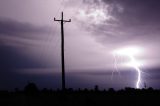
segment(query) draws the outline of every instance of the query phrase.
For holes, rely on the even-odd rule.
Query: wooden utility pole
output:
[[[62,72],[62,89],[64,92],[65,88],[65,63],[64,50],[64,23],[67,22],[71,22],[71,19],[67,20],[64,20],[63,17],[63,12],[62,12],[61,16],[62,14],[61,19],[62,20],[56,20],[58,19],[54,18],[54,21],[59,21],[61,24],[61,58]]]

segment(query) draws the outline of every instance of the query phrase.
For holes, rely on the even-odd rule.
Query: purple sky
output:
[[[112,52],[118,49],[129,47],[139,47],[143,52],[135,56],[136,60],[142,64],[140,67],[143,71],[142,76],[141,87],[143,87],[143,83],[145,83],[149,86],[156,88],[160,88],[159,84],[160,80],[160,74],[159,70],[160,60],[159,49],[160,31],[160,21],[159,23],[160,15],[159,10],[160,0],[44,0],[1,0],[0,3],[0,74],[0,89],[11,89],[17,87],[22,87],[29,81],[36,82],[40,87],[61,88],[60,75],[61,70],[60,65],[60,25],[58,22],[54,22],[54,17],[60,19],[61,10],[64,12],[64,18],[67,20],[72,18],[72,23],[65,23],[65,50],[67,87],[82,88],[91,88],[95,85],[99,85],[102,88],[123,88],[127,86],[134,87],[137,79],[137,74],[133,67],[128,68],[120,65],[128,62],[128,56],[119,56],[117,64],[119,73],[115,68],[114,59]],[[112,74],[114,70],[114,76]]]

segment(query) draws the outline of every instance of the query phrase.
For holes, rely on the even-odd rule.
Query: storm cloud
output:
[[[43,50],[43,47],[39,47],[41,44],[41,46],[46,45],[44,40],[48,40],[43,36],[46,35],[47,35],[49,31],[49,29],[48,27],[44,27],[33,25],[29,23],[24,23],[20,22],[10,19],[1,19],[0,22],[0,52],[0,65],[1,63],[0,67],[1,69],[8,68],[12,70],[14,69],[21,68],[21,69],[28,68],[35,68],[39,67],[40,68],[44,68],[48,66],[45,59],[43,61],[39,59],[43,57],[39,56],[43,54],[39,53],[43,51],[40,50],[36,50],[37,52],[37,53],[32,51],[37,48],[42,48]]]
[[[107,21],[103,24],[92,27],[91,31],[96,34],[92,34],[94,35],[97,35],[98,40],[102,42],[103,43],[109,44],[112,43],[125,43],[125,45],[129,42],[135,42],[140,43],[141,41],[153,43],[154,41],[158,42],[159,38],[159,28],[160,30],[159,21],[160,16],[159,9],[160,8],[159,6],[160,2],[157,0],[146,0],[148,1],[142,0],[105,0],[101,1],[101,0],[97,3],[98,2],[93,2],[96,3],[98,6],[100,1],[103,4],[109,5],[109,10],[106,10],[105,9],[106,13],[109,11],[110,15],[116,20],[112,20],[110,24],[109,25]],[[140,41],[138,40],[141,39]],[[154,35],[154,39],[153,37]]]

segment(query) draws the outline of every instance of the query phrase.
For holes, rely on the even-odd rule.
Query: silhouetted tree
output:
[[[144,88],[146,89],[147,88],[147,84],[145,82],[144,84]]]
[[[154,88],[150,87],[149,86],[148,91],[153,91],[153,89]]]
[[[89,91],[86,87],[84,90],[84,92],[88,92]]]
[[[114,92],[116,91],[112,88],[109,88],[108,91],[110,92]]]
[[[27,87],[26,85],[24,89],[25,93],[30,94],[34,94],[38,93],[39,90],[38,89],[35,83],[28,83]]]
[[[95,85],[95,86],[94,90],[97,91],[99,91],[99,89],[98,85]]]

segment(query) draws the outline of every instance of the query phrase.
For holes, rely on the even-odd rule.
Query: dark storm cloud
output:
[[[33,39],[34,37],[38,38],[39,34],[43,34],[48,32],[48,28],[45,27],[41,27],[33,25],[29,23],[25,23],[19,22],[15,20],[7,19],[0,18],[0,35],[3,35],[16,36],[22,37],[29,38],[32,36]],[[34,36],[32,35],[35,34]]]
[[[160,13],[159,8],[160,10],[160,1],[158,0],[102,0],[107,3],[108,3],[108,1],[113,4],[115,4],[112,6],[115,6],[112,12],[113,15],[119,20],[121,24],[128,27],[129,25],[129,27],[140,26],[157,25],[155,26],[159,25]],[[115,5],[119,5],[125,10],[122,12],[118,12],[118,7],[117,9]]]
[[[42,62],[39,61],[39,62],[33,59],[27,55],[23,54],[24,53],[19,52],[13,48],[8,46],[0,46],[0,70],[2,71],[6,69],[14,71],[16,69],[33,68],[40,67],[44,67],[44,63],[43,65]]]
[[[45,36],[47,35],[48,31],[47,27],[42,27],[33,25],[28,23],[24,23],[13,20],[8,19],[4,19],[0,18],[0,68],[2,72],[5,69],[14,71],[15,69],[34,68],[45,68],[51,66],[51,64],[49,65],[43,57],[40,57],[42,51],[38,50],[38,49],[38,47],[44,46],[42,42],[45,42]],[[37,51],[37,53],[32,52],[32,50]],[[33,50],[36,49],[37,49],[37,50]]]
[[[114,17],[116,20],[109,25],[107,23],[104,25],[100,25],[95,28],[94,31],[97,34],[101,33],[98,37],[100,38],[101,42],[107,42],[105,41],[112,42],[128,42],[140,39],[145,39],[143,40],[149,39],[154,37],[152,36],[158,37],[160,32],[160,20],[159,22],[160,16],[160,1],[158,0],[103,0],[104,3],[106,3],[106,5],[110,5],[110,15]]]
[[[15,20],[9,19],[5,19],[0,17],[0,43],[1,41],[0,45],[8,45],[14,47],[12,46],[16,47],[16,48],[21,46],[22,47],[28,47],[26,48],[33,46],[31,47],[38,46],[40,45],[38,44],[41,44],[46,41],[48,36],[46,36],[49,32],[49,27],[47,26],[37,26],[30,23],[20,22]]]
[[[126,25],[146,25],[157,24],[157,21],[159,24],[160,13],[159,8],[160,10],[160,1],[158,0],[114,0],[115,2],[116,3],[120,5],[124,8],[124,12],[120,14],[117,14],[117,18],[118,16],[125,24]]]

